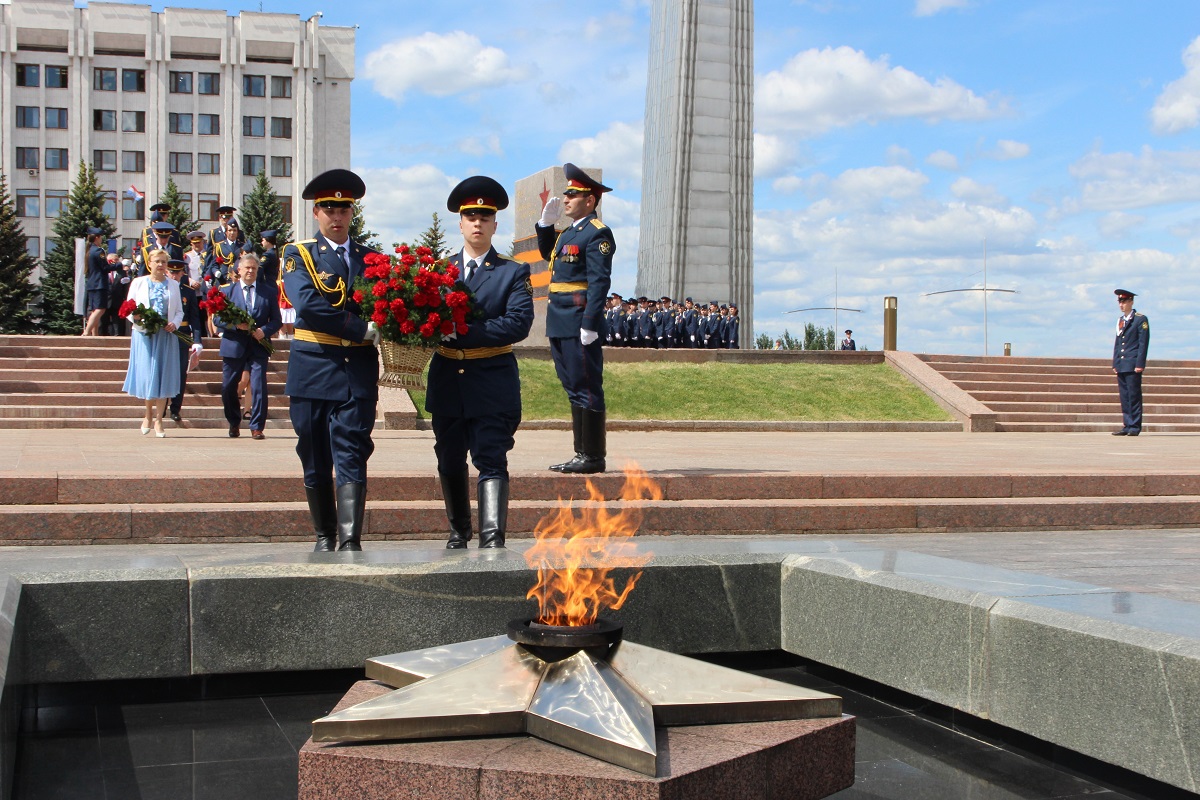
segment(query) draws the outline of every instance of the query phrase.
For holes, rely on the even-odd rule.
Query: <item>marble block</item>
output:
[[[682,800],[701,796],[709,800],[807,800],[829,796],[853,784],[854,775],[855,719],[845,715],[840,718],[759,723],[658,728],[659,776],[646,776],[528,736],[513,736],[375,744],[314,744],[310,739],[299,753],[299,800],[354,797],[360,800],[398,797],[449,800],[510,800],[517,797],[544,798],[588,798],[592,800]],[[335,711],[391,691],[382,684],[363,680],[350,689]]]

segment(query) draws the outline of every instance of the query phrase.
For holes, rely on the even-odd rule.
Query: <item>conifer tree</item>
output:
[[[15,212],[15,207],[9,194],[6,177],[0,172],[0,333],[13,334],[33,333],[37,328],[28,308],[36,297],[36,288],[29,279],[38,262],[27,252],[25,232]]]
[[[44,260],[45,272],[42,282],[42,327],[47,333],[62,334],[79,334],[82,330],[82,318],[74,313],[75,280],[75,238],[85,239],[87,228],[94,227],[101,229],[107,239],[115,236],[116,228],[103,211],[104,196],[97,181],[94,166],[81,159],[77,175],[62,213],[54,223],[51,238],[53,249],[49,248]]]
[[[261,255],[261,231],[274,229],[279,247],[290,241],[292,235],[290,224],[284,217],[283,210],[277,194],[266,177],[265,171],[259,170],[254,187],[247,197],[238,215],[241,230],[245,233],[247,244],[253,246],[255,252]]]
[[[432,216],[432,224],[421,236],[417,244],[429,247],[433,252],[434,258],[438,260],[448,257],[450,253],[447,245],[445,229],[441,227],[441,223],[438,213],[434,212]]]
[[[188,234],[200,227],[199,221],[194,219],[191,207],[188,202],[184,200],[177,185],[169,175],[167,186],[156,202],[169,205],[170,209],[166,216],[166,221],[170,222],[178,231],[182,242],[186,243]]]
[[[373,250],[382,251],[384,246],[378,240],[378,234],[366,228],[363,206],[361,200],[355,200],[353,206],[353,213],[349,231],[350,239],[364,245]]]

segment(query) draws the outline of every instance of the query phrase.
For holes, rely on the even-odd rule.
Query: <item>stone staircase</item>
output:
[[[943,355],[919,355],[922,361],[996,413],[996,431],[1023,432],[1097,432],[1118,429],[1122,422],[1118,391],[1109,359],[986,357]],[[1144,432],[1200,432],[1200,361],[1150,361],[1143,380]]]
[[[0,428],[135,428],[143,417],[143,402],[121,391],[128,363],[129,337],[0,336]],[[221,361],[218,351],[219,339],[204,339],[205,348],[197,369],[190,373],[182,410],[184,428],[222,428],[226,426],[221,403]],[[284,392],[289,341],[275,341],[276,353],[268,365],[268,427],[290,428],[288,399]]]

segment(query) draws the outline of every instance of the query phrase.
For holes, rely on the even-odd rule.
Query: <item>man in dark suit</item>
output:
[[[276,292],[257,283],[258,259],[253,253],[242,254],[239,265],[239,279],[222,289],[229,303],[248,312],[254,321],[253,326],[248,323],[230,325],[217,318],[214,322],[221,332],[220,353],[222,357],[222,399],[225,416],[229,424],[228,434],[232,439],[240,436],[241,411],[239,393],[239,385],[245,369],[250,369],[250,385],[253,398],[250,421],[251,437],[257,441],[265,438],[264,430],[268,407],[266,369],[270,353],[263,343],[278,331],[282,323]]]
[[[1146,364],[1150,332],[1148,318],[1133,308],[1134,293],[1119,288],[1115,292],[1121,312],[1117,325],[1112,367],[1117,378],[1123,417],[1123,428],[1112,433],[1116,436],[1136,436],[1140,434],[1142,425],[1142,377]]]
[[[603,351],[598,335],[603,329],[604,302],[610,290],[612,262],[616,247],[612,231],[598,219],[596,210],[603,194],[611,190],[570,162],[563,167],[567,185],[562,198],[554,197],[548,201],[535,228],[540,254],[548,261],[551,277],[547,308],[547,333],[557,374],[570,402],[575,450],[574,458],[549,468],[561,472],[588,474],[604,472],[606,455],[606,410],[603,388]],[[570,225],[559,234],[554,224],[562,213],[570,219]]]
[[[479,473],[477,487],[480,548],[504,548],[509,494],[508,455],[521,419],[520,377],[512,345],[528,337],[534,316],[529,266],[500,257],[491,243],[497,228],[496,214],[510,203],[505,189],[492,178],[477,176],[462,181],[449,195],[446,207],[459,215],[464,242],[462,249],[450,258],[451,265],[459,269],[461,284],[474,295],[474,308],[483,314],[442,341],[430,363],[425,408],[431,415],[440,481],[451,531],[446,549],[464,549],[472,537],[467,452]]]
[[[348,238],[354,201],[362,198],[367,190],[361,178],[347,169],[333,169],[314,177],[304,189],[303,198],[313,202],[313,215],[319,231],[316,237],[286,245],[281,255],[285,291],[296,312],[295,332],[290,351],[286,391],[291,399],[290,417],[298,438],[297,451],[303,467],[306,495],[317,538],[314,551],[361,550],[361,534],[365,509],[367,462],[374,448],[371,433],[375,422],[378,393],[379,353],[374,345],[378,334],[368,328],[352,298],[354,280],[362,274],[367,247]]]
[[[856,351],[856,344],[852,336],[852,330],[848,329],[845,332],[845,338],[841,341],[839,349],[843,351]]]
[[[170,418],[177,424],[182,424],[181,411],[188,371],[196,367],[203,347],[202,340],[201,314],[196,293],[186,279],[187,262],[182,260],[169,260],[168,265],[168,276],[177,281],[179,285],[184,317],[178,328],[181,333],[193,337],[190,345],[177,339],[180,352],[179,364],[180,374],[180,391],[169,403]]]
[[[99,328],[100,322],[107,310],[109,303],[110,285],[110,267],[102,245],[104,238],[104,231],[98,228],[92,227],[87,230],[86,242],[88,246],[86,260],[85,286],[86,290],[85,324],[82,336],[96,336],[100,333]]]

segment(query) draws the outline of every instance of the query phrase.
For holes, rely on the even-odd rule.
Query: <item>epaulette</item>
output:
[[[598,229],[603,230],[607,229],[607,226],[598,219],[594,218],[591,220],[591,224]]]
[[[1135,311],[1134,314],[1135,317],[1140,317],[1145,315],[1143,314]]]

